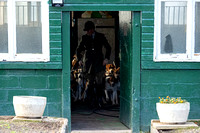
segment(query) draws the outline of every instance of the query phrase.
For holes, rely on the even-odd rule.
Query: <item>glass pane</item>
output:
[[[8,31],[7,16],[7,0],[0,0],[0,53],[8,53]]]
[[[162,2],[161,7],[161,53],[163,54],[172,53],[176,54],[177,53],[186,53],[186,33],[187,7],[187,2]]]
[[[17,47],[17,53],[42,53],[42,34],[41,15],[41,2],[16,2],[16,29]]]
[[[195,14],[195,53],[200,53],[200,2],[198,2],[196,3]]]

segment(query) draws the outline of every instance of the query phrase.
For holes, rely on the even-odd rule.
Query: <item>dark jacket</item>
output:
[[[81,52],[83,51],[85,52],[83,58],[83,64],[84,66],[83,71],[89,73],[99,72],[105,69],[105,66],[103,66],[103,61],[105,58],[110,59],[111,49],[111,48],[105,36],[101,33],[95,32],[95,35],[93,40],[92,36],[84,35],[82,36],[82,40],[80,44],[77,49],[77,55],[78,61],[80,61],[82,57],[82,56]],[[104,46],[106,50],[105,57],[104,56],[102,52],[102,50],[103,46]]]

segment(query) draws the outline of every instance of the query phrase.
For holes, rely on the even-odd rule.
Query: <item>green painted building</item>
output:
[[[70,51],[70,45],[72,48],[71,22],[72,12],[97,11],[113,11],[121,13],[128,12],[126,19],[119,15],[118,27],[120,44],[119,50],[120,51],[121,82],[120,99],[120,120],[134,132],[145,131],[149,131],[151,119],[158,119],[155,104],[159,97],[171,96],[176,97],[182,97],[188,100],[191,104],[189,119],[200,119],[200,56],[200,38],[199,34],[200,28],[200,0],[155,0],[116,0],[64,0],[64,7],[53,7],[51,1],[35,0],[22,1],[0,0],[0,92],[0,115],[14,115],[14,111],[12,103],[13,96],[18,95],[28,95],[43,96],[47,97],[47,105],[44,115],[59,117],[67,117],[71,121],[70,90]]]

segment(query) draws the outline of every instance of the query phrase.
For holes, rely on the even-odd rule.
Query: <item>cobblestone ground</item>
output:
[[[12,118],[14,117],[9,117],[3,116],[5,117],[0,117],[0,133],[59,133],[60,131],[61,126],[62,128],[62,123],[58,121],[53,120],[53,119],[50,121],[39,121],[41,122],[35,121],[25,121],[27,120],[19,121],[12,121]],[[50,118],[45,118],[48,119]],[[54,119],[56,119],[55,117]]]

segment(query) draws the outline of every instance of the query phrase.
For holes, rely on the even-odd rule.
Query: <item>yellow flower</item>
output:
[[[174,98],[174,97],[171,98],[168,96],[165,97],[167,98],[159,97],[159,100],[160,98],[159,102],[162,103],[168,104],[173,103],[173,104],[184,103],[186,102],[186,100],[182,100],[181,97]]]
[[[161,99],[160,96],[159,99]]]

